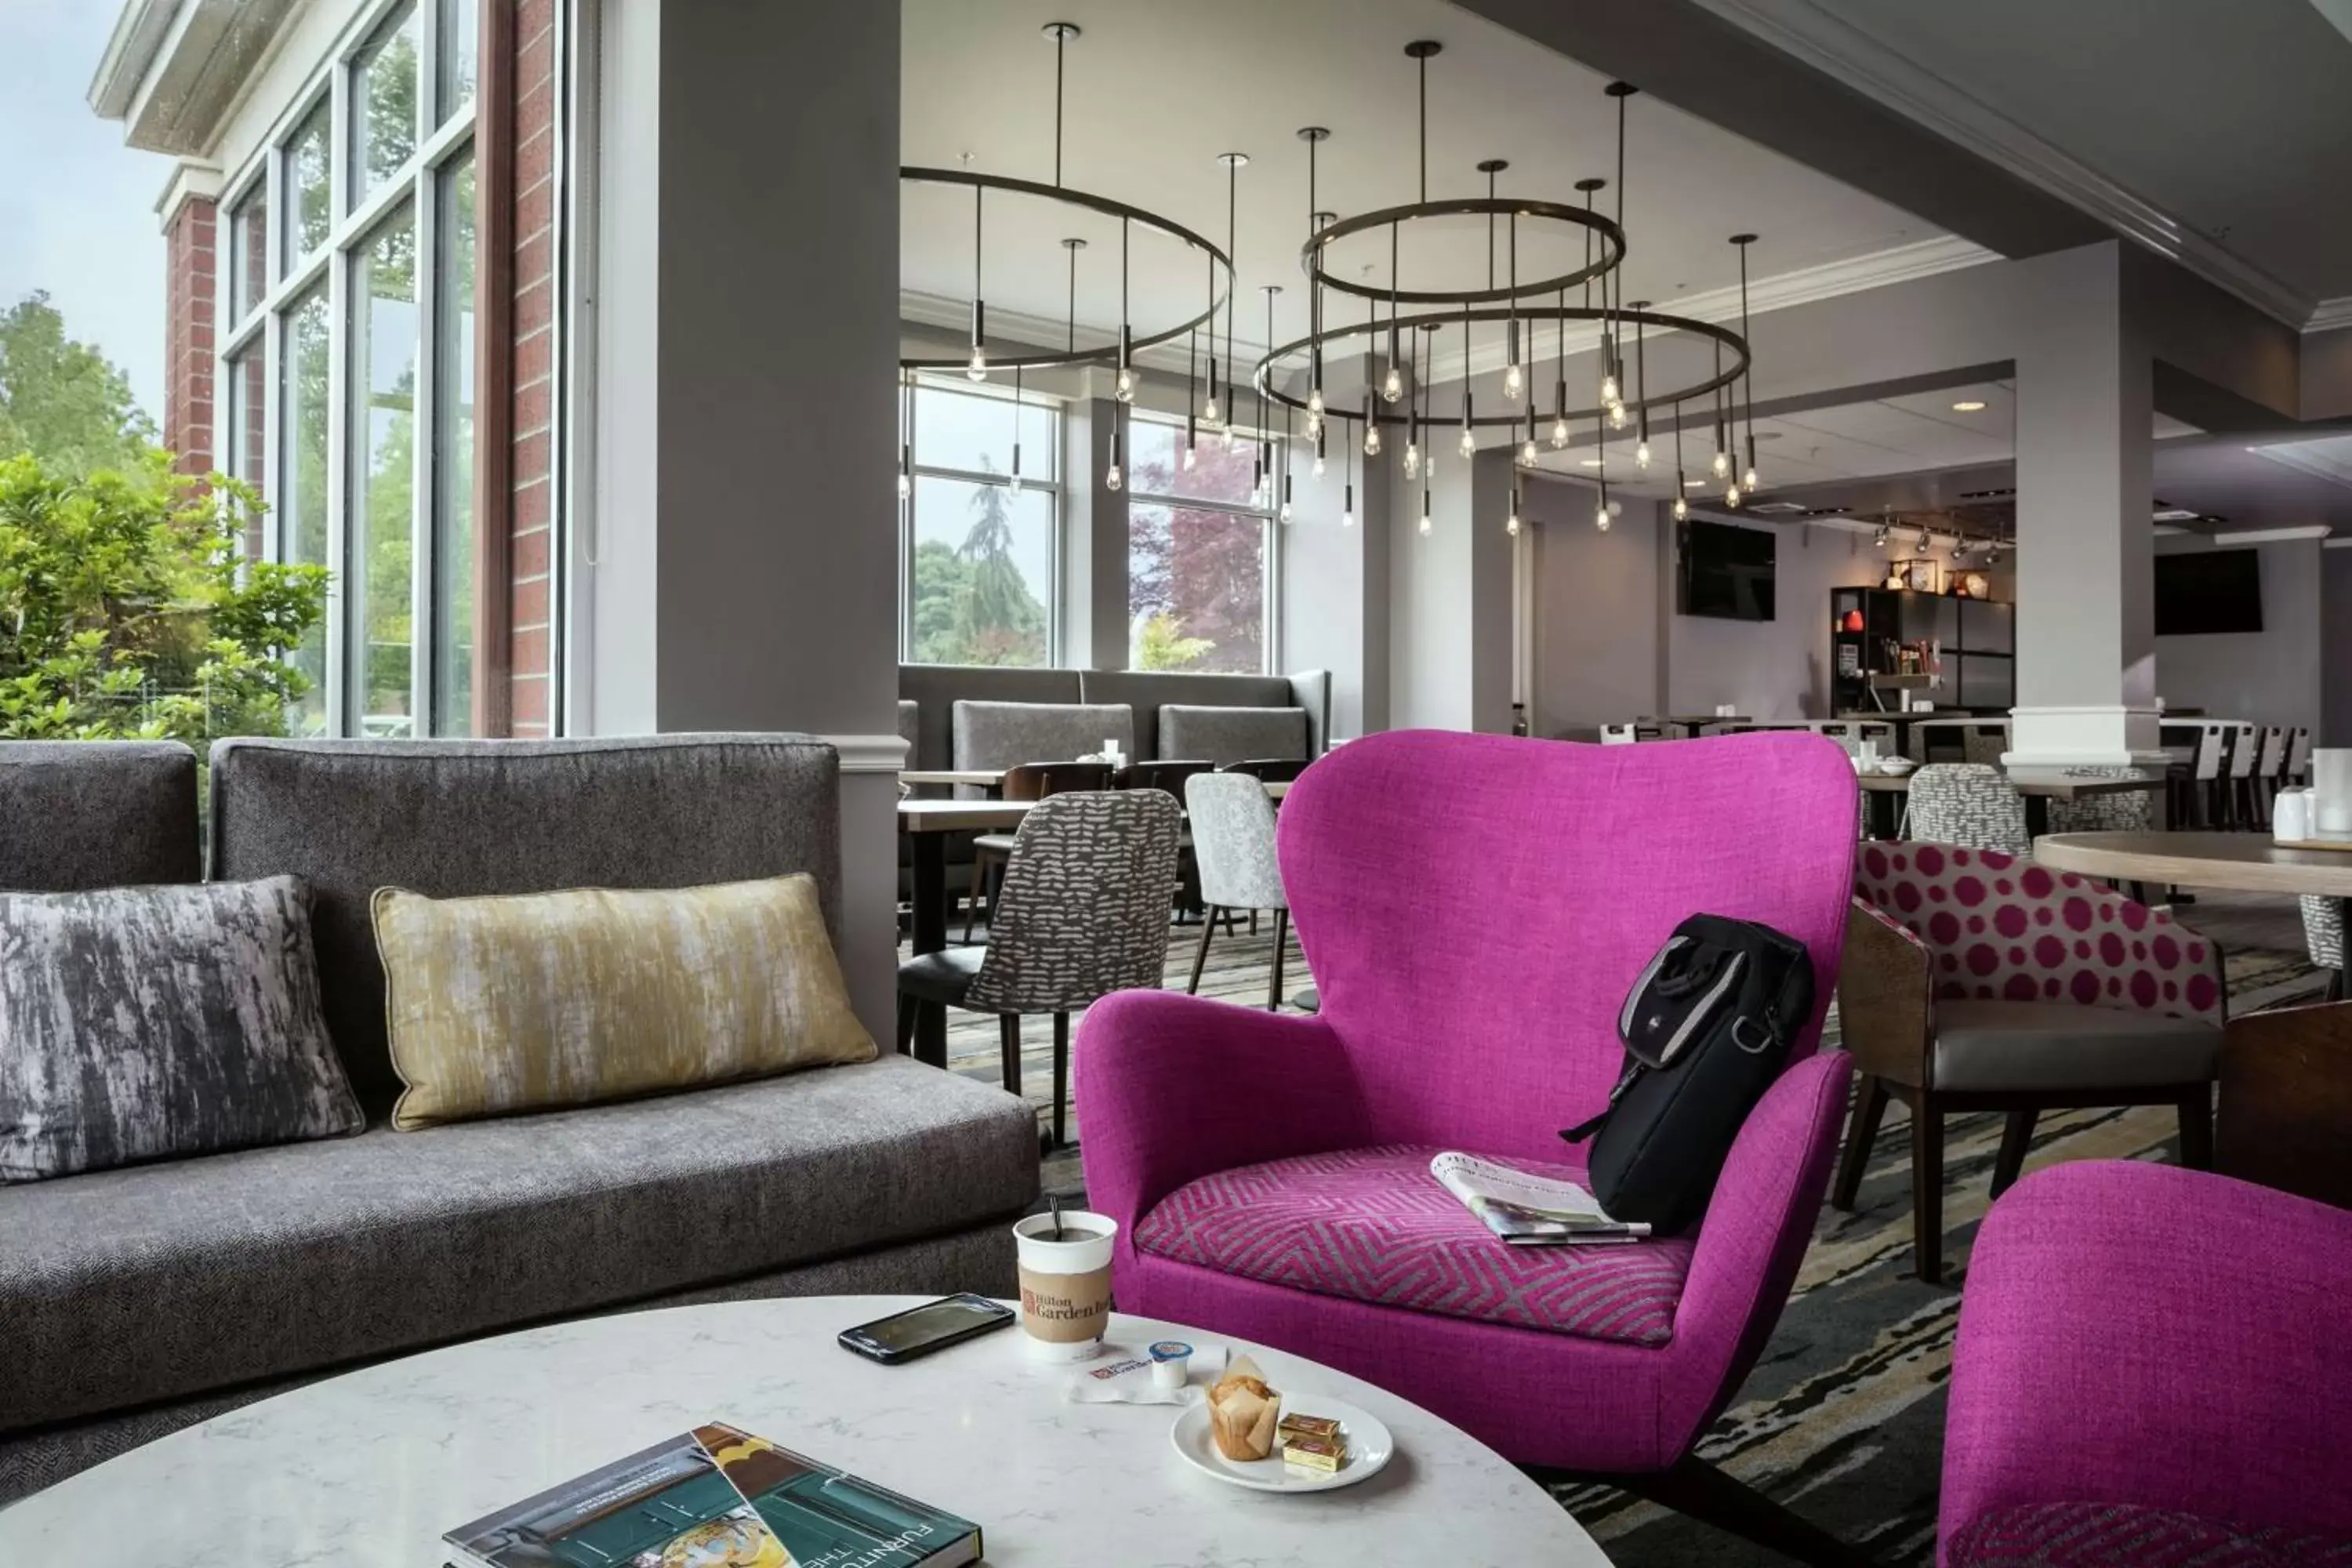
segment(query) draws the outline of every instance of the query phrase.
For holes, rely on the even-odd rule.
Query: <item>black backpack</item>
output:
[[[1620,1014],[1619,1031],[1628,1056],[1603,1112],[1559,1136],[1573,1143],[1592,1136],[1587,1162],[1592,1194],[1612,1219],[1648,1223],[1658,1235],[1676,1233],[1701,1216],[1740,1126],[1785,1065],[1792,1038],[1811,1016],[1814,993],[1813,970],[1804,944],[1760,923],[1701,913],[1685,919],[1637,978]]]

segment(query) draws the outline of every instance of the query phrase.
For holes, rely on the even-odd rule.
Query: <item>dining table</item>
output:
[[[898,802],[898,827],[908,841],[910,869],[910,949],[916,956],[947,947],[948,899],[945,872],[948,835],[959,832],[1002,832],[1014,830],[1035,802],[995,799],[908,799]],[[933,1066],[946,1066],[946,1022],[943,1009],[926,1005],[918,1009],[914,1045],[916,1058]],[[924,770],[901,773],[902,783],[956,784],[988,788],[1001,781],[1002,770]],[[1286,783],[1266,783],[1266,794],[1279,804],[1291,787]]]

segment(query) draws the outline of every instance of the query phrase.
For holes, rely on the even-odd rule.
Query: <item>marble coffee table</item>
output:
[[[1607,1559],[1562,1509],[1499,1456],[1443,1420],[1374,1386],[1291,1355],[1256,1352],[1276,1386],[1328,1393],[1387,1422],[1399,1448],[1388,1468],[1363,1484],[1309,1496],[1269,1496],[1221,1484],[1189,1468],[1169,1442],[1173,1406],[1074,1405],[1062,1398],[1067,1370],[1027,1361],[1017,1326],[892,1369],[839,1350],[838,1330],[918,1303],[922,1298],[835,1297],[693,1306],[571,1322],[418,1354],[305,1386],[179,1431],[0,1510],[0,1563],[173,1563],[181,1568],[434,1568],[443,1531],[708,1419],[724,1420],[982,1523],[998,1568],[1041,1565],[1444,1563],[1450,1568],[1606,1568]],[[1115,1316],[1111,1342],[1136,1347],[1164,1337],[1222,1344],[1222,1337],[1152,1320]]]

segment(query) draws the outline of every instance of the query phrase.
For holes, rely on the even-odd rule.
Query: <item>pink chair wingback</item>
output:
[[[2227,999],[2221,954],[2214,943],[2172,919],[2075,874],[2057,872],[1999,851],[1908,841],[1865,846],[1857,866],[1856,890],[1874,909],[1904,925],[1935,952],[1936,996],[1942,1000],[2063,1001],[2222,1024]]]
[[[1294,786],[1280,813],[1279,855],[1296,922],[1320,994],[1321,1017],[1345,1041],[1371,1125],[1383,1141],[1477,1144],[1495,1154],[1557,1157],[1559,1131],[1601,1110],[1623,1059],[1615,1018],[1633,979],[1685,916],[1702,911],[1761,921],[1806,943],[1815,958],[1817,1002],[1796,1051],[1811,1053],[1835,981],[1853,857],[1856,790],[1850,763],[1835,744],[1807,733],[1763,733],[1623,749],[1451,733],[1394,731],[1360,740],[1316,765]]]
[[[1074,1051],[1088,1203],[1121,1222],[1114,1273],[1122,1308],[1311,1355],[1417,1400],[1522,1463],[1617,1474],[1670,1468],[1734,1393],[1769,1336],[1812,1233],[1847,1102],[1849,1060],[1817,1049],[1851,905],[1857,786],[1844,752],[1818,735],[1787,732],[1612,748],[1458,733],[1390,732],[1354,742],[1310,765],[1283,803],[1277,840],[1284,881],[1322,1005],[1316,1017],[1277,1015],[1164,991],[1121,992],[1088,1012]],[[1339,1299],[1152,1253],[1136,1245],[1139,1224],[1180,1187],[1247,1165],[1351,1150],[1449,1147],[1526,1161],[1579,1163],[1557,1134],[1601,1109],[1622,1061],[1615,1016],[1638,973],[1683,918],[1697,911],[1759,920],[1805,942],[1814,963],[1818,998],[1787,1069],[1742,1127],[1696,1236],[1661,1244],[1689,1250],[1668,1343],[1641,1346]]]

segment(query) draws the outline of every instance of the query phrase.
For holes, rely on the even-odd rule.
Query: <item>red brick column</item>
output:
[[[519,737],[551,733],[552,689],[552,463],[557,218],[554,162],[556,103],[556,0],[515,0],[516,88],[514,109],[513,339],[510,600],[512,732]]]
[[[163,440],[177,456],[174,467],[184,473],[205,474],[215,468],[214,410],[216,237],[217,204],[211,198],[192,196],[184,200],[167,220],[167,337]]]

